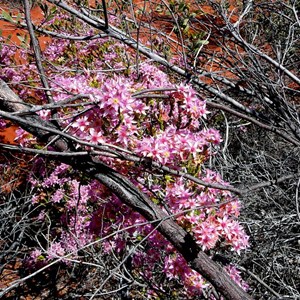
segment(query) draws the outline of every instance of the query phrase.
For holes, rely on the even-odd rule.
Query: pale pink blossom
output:
[[[72,127],[76,129],[78,128],[79,130],[84,131],[90,124],[89,120],[88,122],[88,117],[86,116],[82,116],[84,117],[80,117],[75,120],[75,122],[73,122]]]

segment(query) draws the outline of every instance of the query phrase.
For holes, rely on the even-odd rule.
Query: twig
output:
[[[281,295],[279,294],[275,291],[261,279],[256,275],[254,274],[250,271],[240,266],[237,267],[237,268],[244,272],[248,274],[261,284],[267,289],[274,295],[277,297],[279,298],[277,299],[282,299]]]
[[[206,102],[208,106],[226,111],[233,115],[234,115],[243,119],[249,121],[254,124],[257,125],[262,128],[271,132],[273,132],[285,139],[287,141],[291,143],[296,146],[300,146],[300,142],[296,140],[290,136],[276,128],[277,127],[270,126],[259,121],[251,117],[237,111],[231,108],[224,105],[208,101]]]
[[[42,63],[42,57],[39,42],[36,37],[34,31],[33,25],[31,20],[30,11],[30,7],[29,0],[24,0],[25,17],[27,25],[28,30],[33,48],[35,56],[35,61],[37,66],[38,72],[39,70],[41,80],[44,88],[45,88],[46,98],[47,96],[48,103],[54,103],[53,98],[50,89],[46,74],[45,73]]]
[[[106,1],[104,0],[102,0],[102,3],[104,15],[104,24],[105,22],[104,28],[105,30],[108,29],[109,25],[108,16],[106,4]]]
[[[296,210],[299,221],[300,219],[300,215],[299,200],[299,196],[300,182],[300,178],[299,178],[296,189],[295,201],[296,203]]]

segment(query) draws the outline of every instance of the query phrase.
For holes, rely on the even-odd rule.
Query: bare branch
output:
[[[43,86],[45,89],[46,96],[48,100],[48,103],[53,103],[53,100],[48,82],[42,63],[42,57],[39,42],[35,35],[33,25],[31,20],[30,11],[30,7],[29,0],[24,0],[25,17],[29,34],[30,34],[31,41],[36,59],[35,59],[38,70],[40,74],[40,76]]]
[[[100,161],[95,161],[89,156],[77,158],[75,155],[73,158],[64,157],[62,162],[67,163],[73,167],[98,180],[111,190],[121,201],[141,214],[149,221],[160,220],[164,220],[158,228],[158,229],[172,244],[183,256],[193,269],[198,272],[215,286],[215,288],[223,294],[226,299],[238,300],[243,299],[253,299],[241,289],[230,277],[223,269],[210,259],[199,247],[191,235],[171,219],[166,219],[168,216],[155,204],[139,190],[126,178]],[[29,127],[24,121],[19,123],[27,130],[30,131],[39,138],[43,138],[44,134],[32,127],[52,128],[53,125],[41,120],[37,117],[35,122],[30,123]],[[0,103],[8,101],[12,103],[17,100],[19,104],[21,101],[3,82],[0,87]],[[65,141],[61,139],[57,139],[54,146],[59,151],[66,151]],[[51,128],[51,132],[57,135],[57,130]],[[38,126],[39,121],[47,126]],[[14,107],[10,105],[12,111]],[[50,140],[54,137],[50,135]],[[2,92],[3,88],[6,91]]]

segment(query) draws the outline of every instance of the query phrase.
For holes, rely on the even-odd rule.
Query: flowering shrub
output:
[[[41,110],[37,113],[45,120],[55,118],[68,134],[80,139],[77,150],[90,150],[97,145],[107,144],[120,147],[140,158],[179,170],[183,170],[207,182],[227,185],[217,173],[207,168],[205,162],[214,154],[222,140],[218,131],[204,126],[208,113],[205,102],[189,84],[173,82],[164,71],[148,61],[142,61],[139,70],[135,69],[132,56],[126,62],[122,53],[130,53],[126,47],[110,40],[78,42],[56,39],[49,44],[44,54],[46,60],[53,67],[46,70],[56,104],[62,104],[52,117],[50,110]],[[51,219],[51,228],[47,246],[32,251],[31,261],[42,259],[46,262],[62,257],[76,258],[80,249],[98,239],[103,252],[120,256],[131,247],[131,273],[134,278],[151,280],[158,289],[164,290],[167,282],[174,289],[181,284],[185,288],[176,290],[177,297],[193,298],[209,287],[208,282],[188,266],[183,258],[161,234],[150,224],[145,225],[145,218],[123,205],[119,199],[97,181],[90,180],[63,163],[44,167],[45,162],[38,158],[29,179],[33,190],[32,203],[40,207],[39,220]],[[191,233],[203,251],[212,254],[218,249],[228,249],[239,253],[248,246],[248,237],[237,220],[240,210],[240,202],[230,192],[201,186],[182,177],[173,177],[131,162],[118,160],[111,157],[99,156],[98,158],[128,177],[139,188],[166,211],[186,230]],[[0,72],[1,78],[12,82],[25,101],[28,94],[40,97],[41,105],[45,100],[45,94],[32,88],[38,87],[38,78],[28,50],[27,65],[22,68],[22,76],[17,76],[10,67],[13,63],[13,49],[5,45],[0,52],[1,64],[5,66]],[[20,128],[16,139],[21,145],[35,146],[37,140]],[[228,272],[244,289],[248,288],[234,267],[227,267]],[[71,107],[66,101],[71,95],[88,95],[74,101]],[[33,87],[21,87],[17,85],[22,80],[29,80]],[[112,70],[121,71],[103,72],[108,64]],[[150,297],[156,294],[150,289],[146,292]],[[80,72],[74,69],[75,64],[81,68]]]

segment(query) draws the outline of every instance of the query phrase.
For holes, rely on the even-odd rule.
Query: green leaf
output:
[[[22,44],[23,42],[24,44],[25,40],[24,36],[17,34],[17,38],[19,39]]]
[[[188,24],[189,20],[189,18],[185,18],[187,19],[184,19],[183,24],[184,27]]]
[[[155,11],[159,13],[163,12],[164,11],[161,5],[157,5],[159,6],[156,6]]]
[[[199,45],[205,45],[209,44],[209,41],[207,40],[198,40],[197,43]]]
[[[25,36],[18,33],[17,32],[17,37],[20,41],[21,42],[20,46],[24,49],[30,48],[29,47],[29,42],[28,44],[29,38],[26,34]]]
[[[13,23],[14,23],[14,21],[11,15],[7,12],[3,10],[2,13],[2,18],[7,21]]]
[[[186,33],[188,33],[190,28],[189,24],[187,24],[184,28],[183,32]]]
[[[185,3],[186,2],[181,2],[179,5],[178,9],[181,13],[182,12],[186,9],[187,9],[187,7]]]
[[[16,17],[15,22],[19,24],[22,18],[22,17],[20,13],[18,13],[18,15]]]

